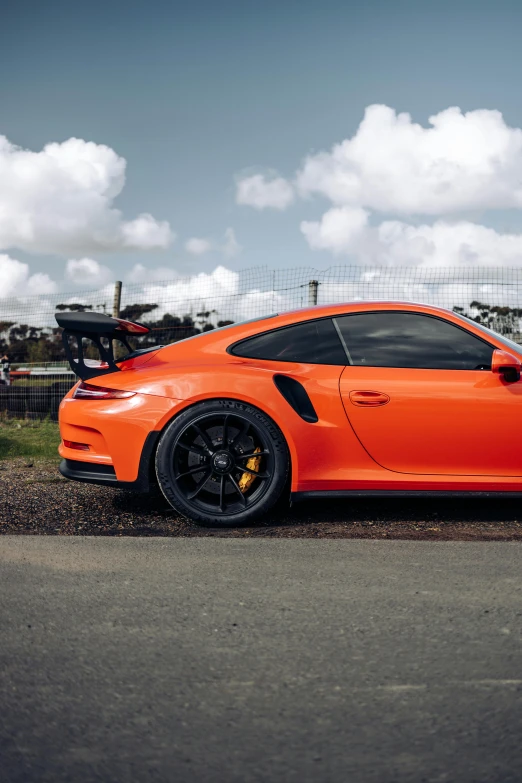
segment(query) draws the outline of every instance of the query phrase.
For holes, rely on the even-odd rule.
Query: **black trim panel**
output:
[[[295,379],[285,375],[275,375],[273,379],[277,389],[297,414],[305,421],[309,423],[316,423],[318,419],[317,415],[309,396],[303,385]]]
[[[61,474],[70,479],[92,483],[112,484],[116,486],[117,482],[116,474],[112,465],[104,465],[75,460],[63,459],[59,467]]]
[[[137,479],[132,482],[118,481],[113,465],[102,465],[78,460],[62,459],[59,468],[61,474],[68,479],[94,484],[98,484],[140,493],[148,493],[155,482],[154,463],[152,458],[161,432],[153,431],[148,434],[141,455]]]
[[[291,502],[298,502],[313,499],[339,499],[355,497],[412,498],[432,498],[436,497],[445,498],[464,498],[468,497],[491,498],[522,498],[522,491],[509,491],[439,490],[313,490],[291,493]]]

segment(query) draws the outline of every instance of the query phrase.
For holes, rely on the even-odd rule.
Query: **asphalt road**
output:
[[[144,781],[244,783],[374,783],[443,782],[506,783],[522,781],[522,543],[426,543],[396,541],[5,537],[0,538],[0,778],[6,783],[41,781],[140,783]]]

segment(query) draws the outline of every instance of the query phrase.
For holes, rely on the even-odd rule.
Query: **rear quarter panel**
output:
[[[171,410],[173,416],[196,403],[210,399],[233,399],[255,406],[272,418],[282,431],[289,448],[292,466],[292,492],[308,489],[339,489],[356,470],[382,471],[361,446],[346,417],[338,387],[342,367],[335,367],[261,361],[241,360],[228,357],[226,363],[190,364],[182,366],[163,365],[103,377],[103,385],[132,389],[151,401],[157,397],[176,404]],[[315,423],[305,422],[285,400],[275,386],[273,379],[275,373],[285,374],[297,379],[305,386],[320,420]]]

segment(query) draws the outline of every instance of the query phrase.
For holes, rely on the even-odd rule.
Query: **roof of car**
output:
[[[402,300],[354,300],[350,301],[334,303],[322,305],[315,305],[279,313],[278,315],[282,317],[293,316],[308,316],[319,317],[341,311],[361,310],[372,309],[385,309],[389,308],[394,309],[420,309],[443,313],[447,314],[452,312],[451,310],[426,303],[417,302]]]

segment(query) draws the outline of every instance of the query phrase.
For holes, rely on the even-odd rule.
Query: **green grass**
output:
[[[0,459],[10,459],[18,457],[60,459],[57,450],[60,440],[58,424],[47,420],[39,421],[16,420],[0,418]]]

